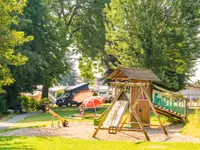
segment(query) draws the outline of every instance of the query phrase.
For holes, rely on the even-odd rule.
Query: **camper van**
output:
[[[65,89],[64,93],[56,100],[56,104],[60,107],[62,107],[64,105],[68,107],[74,105],[78,106],[77,107],[81,104],[77,102],[72,100],[73,96],[81,91],[88,90],[89,90],[89,86],[88,88],[89,83],[83,83],[85,84],[80,84],[76,86],[75,86]]]
[[[111,89],[107,86],[101,86],[98,91],[98,95],[104,98],[106,100],[104,101],[108,103],[112,101],[112,89]]]

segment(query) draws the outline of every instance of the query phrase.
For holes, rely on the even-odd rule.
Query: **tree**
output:
[[[92,84],[94,84],[95,78],[94,73],[95,75],[94,70],[93,64],[92,60],[87,57],[80,57],[79,60],[79,66],[78,66],[80,69],[80,73],[81,77],[84,79],[84,82],[88,82]]]
[[[103,62],[108,60],[103,58],[107,55],[104,49],[105,41],[105,30],[104,21],[105,17],[104,13],[105,3],[109,3],[109,0],[102,1],[96,0],[77,0],[79,1],[73,0],[49,0],[49,7],[52,11],[52,13],[56,15],[59,19],[65,22],[66,26],[66,30],[68,30],[68,36],[72,42],[71,48],[72,46],[74,50],[75,51],[83,56],[83,59],[92,60]],[[79,66],[83,68],[78,68],[83,72],[87,72],[91,75],[90,76],[90,77],[94,76],[92,72],[88,72],[91,71],[93,70],[87,68],[80,64]],[[88,64],[85,61],[85,65],[90,65],[92,65],[93,61],[88,61]],[[94,63],[93,66],[95,65]],[[86,69],[88,70],[83,70]]]
[[[6,87],[6,89],[8,92],[7,97],[8,101],[8,105],[12,108],[15,106],[16,98],[21,92],[30,92],[34,90],[37,85],[43,85],[44,89],[44,93],[43,97],[48,96],[48,87],[57,82],[57,80],[61,79],[61,75],[67,73],[69,67],[67,62],[65,54],[67,50],[69,44],[69,40],[67,40],[66,33],[67,32],[64,27],[64,23],[56,18],[52,15],[47,7],[46,1],[38,0],[28,0],[27,6],[24,9],[24,14],[20,14],[20,24],[14,27],[25,31],[25,35],[30,35],[34,36],[34,40],[22,46],[16,48],[16,51],[21,53],[27,57],[28,57],[28,61],[25,65],[17,67],[13,66],[9,66],[12,72],[16,81],[12,86]]]
[[[3,90],[2,87],[8,85],[12,84],[15,81],[9,68],[9,65],[19,66],[20,65],[25,64],[28,59],[28,58],[24,56],[20,53],[15,52],[14,49],[15,47],[23,45],[24,43],[29,41],[33,39],[32,38],[31,36],[27,37],[24,36],[24,32],[23,31],[19,31],[12,29],[12,26],[18,24],[18,21],[17,14],[22,14],[24,6],[25,6],[26,2],[25,0],[12,0],[4,1],[0,0],[0,10],[1,8],[0,15],[0,65],[0,93],[4,91]]]
[[[75,67],[77,60],[76,55],[75,55],[70,51],[69,50],[66,54],[68,65],[69,63],[69,70],[67,74],[63,74],[61,78],[63,78],[58,82],[63,85],[67,85],[71,86],[76,84],[78,76],[77,71]]]
[[[112,0],[110,6],[105,9],[107,22],[106,25],[106,50],[108,54],[112,54],[120,61],[123,66],[130,67],[142,67],[150,69],[162,80],[161,86],[173,90],[178,90],[183,88],[185,83],[187,82],[192,74],[194,64],[200,53],[199,46],[199,40],[197,40],[199,20],[200,16],[199,11],[200,5],[199,0],[192,1],[180,0],[168,0],[164,1],[150,0]]]
[[[198,80],[194,83],[197,85],[200,85],[200,80]]]

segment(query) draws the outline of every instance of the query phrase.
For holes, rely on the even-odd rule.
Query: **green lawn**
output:
[[[190,150],[195,149],[199,149],[200,145],[200,143],[196,144],[197,143],[184,143],[154,142],[131,142],[111,141],[98,141],[88,140],[70,139],[58,137],[0,137],[0,149],[8,149],[6,150],[13,149],[39,149],[44,150],[42,149],[57,150],[67,149],[78,150],[126,150],[130,149],[130,150],[134,149],[138,149],[142,150],[144,149],[148,150],[153,149],[165,149],[169,150],[188,149]]]
[[[52,117],[51,114],[47,113],[47,114],[41,112],[40,114],[35,114],[28,117],[21,121],[21,123],[26,123],[47,121],[51,121]],[[75,107],[66,107],[58,108],[60,107],[56,107],[55,106],[54,111],[62,117],[67,118],[71,118],[70,116],[75,114],[79,114],[80,113],[79,108]],[[78,119],[77,120],[75,116],[74,119],[68,119],[71,121],[93,121],[93,118],[86,118],[88,117],[83,118],[83,120]],[[84,111],[86,116],[89,115],[94,115],[94,109],[85,109]],[[151,122],[156,123],[157,123],[157,119],[153,114],[152,112],[151,115]],[[106,109],[104,108],[101,108],[97,109],[97,114],[99,114],[99,115],[103,113]],[[161,120],[162,120],[164,124],[165,123],[167,122],[167,117],[165,117],[161,115],[160,116]],[[54,119],[56,119],[55,117]]]
[[[41,127],[50,126],[51,124],[52,117],[51,114],[48,113],[46,114],[42,112],[41,113],[32,115],[17,123],[12,127],[11,128],[7,128],[3,130],[0,131],[0,133],[2,132],[6,132],[8,131],[17,129],[22,128],[28,128],[26,127],[33,128],[37,128]],[[55,106],[54,111],[57,113],[61,116],[65,118],[70,122],[74,121],[79,122],[83,122],[93,121],[93,117],[90,118],[90,117],[79,118],[75,117],[70,117],[70,115],[79,114],[79,108],[74,107],[70,107],[68,108],[64,107],[60,108],[56,107]],[[94,115],[94,110],[92,109],[85,109],[85,114],[88,115]],[[105,110],[105,108],[100,108],[96,110],[98,114],[102,114]],[[56,117],[55,119],[54,117],[53,119],[57,121]],[[55,121],[54,123],[56,123]]]
[[[47,126],[51,125],[51,122],[52,118],[51,114],[47,113],[47,114],[40,112],[42,113],[32,115],[26,118],[18,123],[17,122],[13,128],[17,128],[32,127],[36,127]],[[58,108],[60,107],[55,107],[54,110],[57,113],[61,116],[65,118],[70,122],[74,122],[72,121],[79,122],[91,122],[93,121],[93,117],[86,117],[82,118],[72,117],[71,119],[70,115],[79,114],[79,108],[74,107],[70,107],[66,108],[67,107]],[[153,115],[151,113],[151,123],[154,124],[159,124],[157,118]],[[94,110],[92,109],[85,109],[85,114],[88,115],[94,115]],[[104,108],[100,108],[96,110],[99,115],[103,113],[106,109]],[[163,116],[161,116],[161,119],[164,124],[167,124],[167,118]],[[54,118],[52,119],[56,120],[58,119]]]
[[[29,123],[34,122],[51,121],[52,117],[50,113],[46,114],[41,112],[40,114],[35,114],[28,117],[21,121],[21,123]],[[62,117],[67,118],[71,118],[70,115],[79,114],[80,114],[80,112],[79,108],[74,107],[70,107],[66,108],[67,107],[60,108],[56,107],[55,109],[54,107],[54,111]],[[94,109],[85,109],[85,114],[88,115],[93,115],[94,113]],[[78,119],[76,120],[75,116],[74,119],[68,119],[71,121],[75,120],[78,121],[93,121],[93,119],[89,119],[85,118],[82,120]],[[106,109],[97,109],[97,114],[102,114],[105,110]],[[54,118],[55,120],[57,119],[55,118]]]

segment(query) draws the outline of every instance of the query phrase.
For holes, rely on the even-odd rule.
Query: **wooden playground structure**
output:
[[[175,119],[179,122],[185,122],[187,121],[188,109],[188,101],[187,99],[182,96],[184,95],[179,95],[177,94],[162,88],[155,85],[152,86],[154,86],[152,102],[153,103],[155,108],[157,112],[157,113],[161,114],[170,118],[174,118]],[[180,105],[181,102],[181,107]]]
[[[168,134],[160,119],[158,114],[155,109],[151,99],[152,93],[152,81],[159,81],[158,77],[150,70],[146,69],[123,68],[119,67],[115,71],[108,76],[113,81],[109,84],[115,88],[115,98],[111,105],[103,116],[98,126],[95,130],[93,137],[97,137],[96,136],[99,130],[108,130],[108,134],[117,134],[117,132],[124,131],[143,132],[145,137],[147,141],[151,141],[144,127],[145,126],[156,126],[151,124],[150,123],[150,108],[158,120],[160,125],[159,125],[166,137]],[[123,126],[128,123],[131,125],[129,128]],[[127,109],[128,111],[127,115],[123,118]],[[124,96],[126,91],[127,92],[129,96]]]

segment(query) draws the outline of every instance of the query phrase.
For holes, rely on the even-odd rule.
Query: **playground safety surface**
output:
[[[145,137],[144,137],[143,133],[133,132],[119,132],[116,134],[108,134],[108,131],[99,131],[99,132],[96,138],[92,138],[92,135],[94,131],[94,127],[92,123],[93,122],[70,122],[68,127],[64,128],[56,127],[36,128],[23,128],[11,131],[10,131],[0,134],[0,136],[60,136],[68,138],[80,139],[99,140],[103,140],[116,141],[114,140],[121,141],[145,141]],[[146,129],[151,140],[151,141],[160,142],[200,142],[200,140],[189,136],[181,135],[179,132],[183,126],[184,125],[178,124],[176,125],[171,125],[166,127],[167,130],[169,135],[168,137],[165,136],[160,128],[146,128]]]

